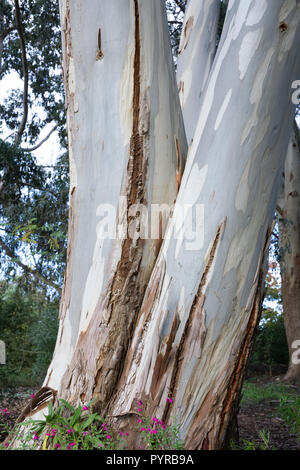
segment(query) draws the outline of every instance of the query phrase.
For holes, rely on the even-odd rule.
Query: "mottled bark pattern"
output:
[[[62,24],[70,24],[72,53],[67,62],[67,96],[72,97],[69,120],[73,196],[69,259],[58,342],[45,384],[73,402],[95,398],[104,413],[120,428],[136,424],[137,400],[142,399],[146,414],[162,417],[170,424],[176,417],[186,449],[217,449],[223,447],[226,442],[238,401],[243,376],[261,306],[264,262],[280,184],[280,179],[294,111],[290,98],[291,84],[299,72],[300,3],[293,0],[230,0],[222,38],[199,103],[195,100],[197,122],[182,178],[178,178],[180,154],[184,161],[185,149],[180,106],[174,78],[163,2],[139,0],[96,0],[69,2],[65,0],[61,4]],[[105,201],[117,207],[120,194],[130,203],[137,201],[157,202],[176,201],[164,240],[112,240],[101,242],[96,236],[97,206]],[[185,37],[181,45],[182,54],[190,50],[196,18],[186,22]],[[102,60],[97,60],[99,26],[101,30]],[[204,207],[204,223],[199,215],[198,208]],[[130,217],[119,210],[118,219]],[[171,395],[174,403],[171,408],[167,400]],[[182,219],[182,207],[188,208]],[[196,237],[190,237],[196,225]],[[183,225],[184,237],[178,234]],[[136,445],[133,432],[131,446]]]
[[[217,31],[221,4],[219,0],[189,0],[187,4],[179,51],[177,70],[177,77],[179,94],[182,107],[186,133],[189,146],[191,143],[196,129],[202,95],[215,57],[217,46]]]
[[[97,222],[101,205],[109,204],[117,210],[116,226],[125,221],[129,229],[139,222],[132,208],[141,205],[149,209],[149,222],[151,222],[151,204],[173,204],[177,196],[179,185],[178,172],[184,169],[187,150],[186,140],[168,36],[168,29],[164,3],[133,0],[78,1],[63,0],[61,4],[61,19],[63,30],[65,83],[67,100],[71,175],[71,191],[68,262],[61,308],[59,333],[55,353],[44,384],[58,391],[58,395],[71,401],[95,399],[96,406],[102,409],[107,406],[121,373],[145,290],[161,245],[161,239],[147,239],[143,236],[101,239]],[[125,209],[119,202],[120,196],[125,204]]]

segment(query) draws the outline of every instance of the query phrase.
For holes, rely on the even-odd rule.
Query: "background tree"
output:
[[[297,140],[298,128],[295,122],[295,131],[289,145],[286,160],[284,172],[284,182],[281,195],[279,199],[277,210],[278,216],[279,244],[279,255],[282,283],[281,287],[283,303],[283,315],[289,349],[289,366],[284,380],[290,382],[300,382],[300,367],[293,359],[294,348],[295,341],[300,339],[300,230],[300,159],[299,146]]]
[[[10,2],[5,0],[0,6],[1,48],[1,57],[0,80],[8,76],[21,79],[24,87],[11,89],[0,106],[0,119],[2,130],[2,138],[0,142],[0,176],[1,180],[0,201],[0,213],[1,223],[0,240],[2,264],[6,274],[19,276],[22,271],[38,284],[45,283],[59,293],[64,271],[67,221],[68,181],[68,157],[66,151],[64,102],[60,67],[61,43],[59,27],[59,14],[57,2],[51,1],[47,3],[29,0]],[[60,138],[61,150],[54,168],[42,167],[37,162],[34,151],[41,146],[54,131]],[[46,136],[42,138],[43,130],[51,126]]]

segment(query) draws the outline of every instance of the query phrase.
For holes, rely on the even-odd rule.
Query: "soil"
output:
[[[239,440],[239,444],[243,449],[245,446],[245,441],[251,441],[258,448],[263,442],[259,435],[261,431],[269,432],[270,439],[268,443],[268,450],[300,450],[300,440],[297,440],[297,436],[291,432],[288,425],[286,425],[284,421],[276,415],[276,409],[279,403],[265,402],[262,404],[249,407],[241,408],[238,416]]]
[[[297,440],[296,435],[292,433],[287,424],[276,414],[277,402],[273,400],[259,404],[241,407],[238,417],[238,428],[239,444],[240,448],[245,448],[245,441],[251,441],[258,448],[262,441],[259,433],[263,430],[270,433],[270,437],[268,447],[271,450],[300,450],[300,440]],[[31,394],[37,391],[33,389],[23,388],[17,388],[17,389],[5,391],[5,393],[0,394],[0,424],[6,424],[12,427],[14,423],[29,400]],[[6,434],[0,426],[0,442],[3,441]],[[7,409],[7,414],[2,411]]]

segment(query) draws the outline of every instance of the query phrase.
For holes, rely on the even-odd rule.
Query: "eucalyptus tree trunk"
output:
[[[299,70],[300,6],[290,2],[280,1],[258,3],[250,1],[230,2],[226,20],[227,35],[222,38],[206,88],[193,143],[174,210],[172,221],[148,286],[141,311],[117,390],[109,407],[111,415],[119,416],[132,410],[138,397],[148,404],[148,414],[160,414],[169,422],[175,414],[187,449],[219,448],[224,444],[237,401],[254,331],[260,315],[264,261],[278,195],[280,176],[288,141],[293,112],[290,96],[291,83]],[[197,230],[194,240],[190,239],[192,223],[196,221]],[[200,209],[197,220],[197,205],[204,208],[205,216],[203,226]],[[176,405],[172,409],[165,399],[171,395]],[[183,217],[181,208],[185,205],[191,209]],[[184,238],[176,235],[184,223]]]
[[[60,325],[55,352],[45,384],[70,398],[92,394],[101,379],[101,395],[104,402],[108,400],[113,391],[151,272],[161,244],[164,228],[163,217],[147,209],[165,204],[171,208],[176,198],[186,157],[187,147],[171,52],[166,14],[163,3],[159,1],[117,0],[104,0],[74,1],[62,0],[60,5],[64,50],[64,67],[68,122],[71,177],[68,259],[60,311]],[[148,236],[157,216],[160,223],[154,238]]]
[[[181,38],[178,53],[177,75],[179,95],[183,112],[186,133],[189,146],[193,138],[199,114],[200,104],[204,88],[210,72],[216,52],[217,46],[217,34],[221,3],[220,0],[189,0],[187,4]]]
[[[61,307],[60,328],[55,353],[45,381],[45,393],[54,393],[73,402],[95,400],[95,406],[120,429],[136,426],[137,401],[142,400],[146,414],[159,416],[169,424],[176,417],[186,449],[218,449],[225,444],[236,408],[254,331],[260,315],[264,266],[294,109],[290,99],[291,84],[299,72],[300,4],[291,0],[256,1],[252,0],[230,1],[220,45],[201,98],[201,106],[195,101],[197,124],[181,183],[185,146],[178,95],[172,70],[165,15],[161,1],[138,0],[66,1],[61,3],[62,21],[65,38],[65,71],[71,163],[71,200],[68,263]],[[176,201],[164,236],[156,240],[144,240],[139,236],[103,240],[105,226],[101,223],[96,236],[98,207],[105,202],[116,208],[121,194],[128,206]],[[130,213],[119,208],[114,220],[118,226],[125,220],[130,225],[132,221]],[[130,446],[137,446],[137,438],[132,431]]]
[[[289,365],[288,370],[284,378],[288,382],[300,382],[300,364],[298,351],[300,344],[300,155],[298,145],[294,136],[289,143],[285,166],[284,179],[284,188],[282,196],[279,201],[278,214],[279,245],[281,276],[281,290],[283,305],[283,316],[289,351]]]

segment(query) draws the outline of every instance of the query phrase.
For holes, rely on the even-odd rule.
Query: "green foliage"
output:
[[[271,373],[276,366],[282,366],[287,367],[289,359],[289,355],[283,319],[283,316],[276,311],[270,308],[268,309],[264,309],[262,320],[259,326],[258,333],[256,339],[249,366],[249,370],[267,370]]]
[[[268,401],[278,402],[278,406],[275,413],[282,418],[290,427],[292,431],[296,434],[298,439],[300,439],[300,398],[296,388],[290,385],[279,383],[270,383],[260,384],[246,381],[243,387],[241,405],[249,407],[259,404],[262,404]]]
[[[151,419],[147,417],[142,417],[139,422],[137,429],[142,437],[143,447],[148,450],[178,450],[183,449],[183,443],[180,438],[179,433],[179,428],[174,421],[174,424],[170,426],[166,426],[162,421],[155,417]]]
[[[262,403],[266,401],[275,400],[279,401],[282,396],[287,394],[289,390],[288,386],[281,384],[268,383],[266,384],[260,384],[254,383],[250,381],[245,381],[242,392],[241,406],[249,406]]]
[[[260,430],[259,432],[259,436],[260,442],[256,442],[249,440],[243,440],[243,441],[242,445],[238,445],[233,441],[231,441],[231,446],[230,446],[232,450],[256,450],[254,451],[261,450],[263,451],[268,450],[275,450],[270,445],[270,431]]]
[[[176,62],[180,40],[185,11],[187,3],[187,0],[165,0],[166,7],[169,24],[170,40],[172,51],[173,57],[176,65]]]
[[[65,145],[65,116],[63,92],[63,85],[61,71],[61,37],[59,19],[59,6],[57,0],[49,0],[45,3],[41,0],[21,0],[20,5],[20,13],[25,45],[28,66],[29,94],[28,98],[31,111],[30,118],[27,124],[24,137],[28,143],[33,144],[38,140],[41,130],[49,123],[54,122],[58,123],[58,129],[62,144]],[[15,14],[13,2],[2,0],[0,10],[0,19],[6,24],[6,28],[9,32],[5,38],[3,50],[2,65],[0,72],[0,81],[5,75],[15,72],[22,80],[24,76],[20,40],[15,23]],[[0,123],[13,131],[17,129],[23,114],[23,90],[12,89],[0,107]],[[41,112],[37,114],[37,106]]]
[[[280,397],[280,402],[278,412],[281,417],[286,423],[290,425],[292,431],[296,434],[298,439],[300,440],[300,396],[295,396],[286,394]]]
[[[35,420],[27,420],[23,422],[13,430],[7,430],[8,438],[5,444],[0,445],[0,451],[9,447],[9,441],[16,438],[18,442],[18,449],[27,450],[37,449],[50,450],[115,450],[126,449],[127,445],[126,441],[131,431],[126,432],[109,429],[103,418],[98,414],[90,411],[92,401],[85,406],[81,405],[74,407],[64,400],[60,398],[58,406],[54,407],[51,400],[48,405],[48,409],[43,419]],[[141,441],[147,450],[159,450],[182,449],[183,444],[180,440],[178,428],[175,424],[169,427],[154,417],[151,421],[144,417],[138,420],[137,433],[141,435]]]
[[[46,298],[45,293],[34,290],[30,290],[26,284],[18,283],[9,283],[2,281],[0,284],[0,313],[1,339],[6,343],[6,365],[2,365],[0,369],[0,383],[2,387],[22,385],[32,385],[40,382],[45,374],[51,358],[55,343],[58,326],[58,300]]]
[[[0,228],[1,248],[0,252],[2,276],[10,278],[20,275],[21,262],[42,276],[30,276],[30,269],[23,270],[32,282],[39,285],[49,280],[49,285],[61,287],[65,265],[67,231],[69,178],[68,171],[68,156],[66,150],[66,142],[65,115],[61,66],[61,37],[58,1],[52,0],[45,3],[40,0],[19,0],[22,35],[15,19],[15,3],[3,0],[0,7],[0,40],[3,40],[1,53],[0,80],[11,74],[24,82],[27,76],[29,84],[28,93],[22,87],[10,90],[0,108],[0,123],[2,131],[0,142]],[[31,151],[23,148],[39,143],[41,130],[50,123],[56,130],[60,139],[61,148],[58,153],[56,165],[50,169],[39,165]],[[28,118],[20,142],[16,137],[22,119],[28,114]],[[25,55],[21,46],[24,39]],[[28,96],[28,107],[23,101]],[[27,64],[27,73],[24,67],[24,59]]]

